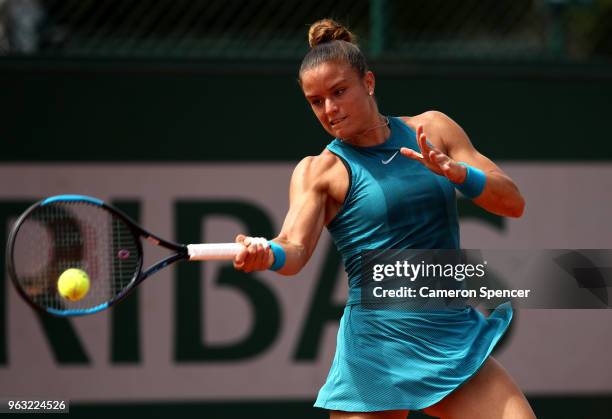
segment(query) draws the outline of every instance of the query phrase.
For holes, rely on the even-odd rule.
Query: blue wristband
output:
[[[461,184],[453,183],[455,186],[462,194],[471,199],[477,198],[483,192],[486,182],[486,177],[485,173],[481,170],[477,168],[471,166],[463,162],[457,163],[465,166],[467,170],[466,176],[464,182]]]
[[[284,266],[286,259],[286,255],[284,249],[278,244],[269,240],[268,243],[273,253],[274,257],[274,261],[272,265],[271,265],[269,269],[275,271],[279,270]]]

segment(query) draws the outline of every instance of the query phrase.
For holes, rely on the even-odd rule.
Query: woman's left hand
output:
[[[417,140],[421,153],[419,153],[409,148],[402,147],[399,152],[404,156],[412,159],[418,161],[435,173],[439,175],[447,177],[451,182],[459,184],[464,182],[467,172],[466,167],[456,162],[444,153],[428,144],[427,139],[422,126],[420,124],[417,128]]]

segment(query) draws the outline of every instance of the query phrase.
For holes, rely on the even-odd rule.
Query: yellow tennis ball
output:
[[[77,301],[83,298],[89,290],[90,286],[90,281],[86,272],[80,269],[74,268],[70,268],[63,272],[60,276],[57,283],[58,292],[59,292],[61,296],[71,301]]]

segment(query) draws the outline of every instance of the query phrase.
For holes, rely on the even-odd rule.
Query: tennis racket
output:
[[[7,270],[20,295],[34,308],[59,317],[86,315],[101,311],[120,301],[145,279],[160,270],[178,261],[231,260],[245,247],[239,243],[198,244],[178,244],[160,238],[144,229],[119,210],[97,198],[79,195],[59,195],[42,200],[28,208],[19,218],[11,230],[7,246]],[[86,272],[90,279],[90,288],[83,298],[77,301],[71,301],[61,296],[57,288],[59,276],[69,268],[77,268]],[[143,270],[143,240],[168,249],[175,253]]]

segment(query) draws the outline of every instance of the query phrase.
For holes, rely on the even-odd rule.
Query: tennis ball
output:
[[[58,279],[57,285],[58,291],[61,296],[71,301],[77,301],[83,298],[89,290],[90,286],[90,281],[86,272],[80,269],[74,268],[70,268],[63,272]]]

